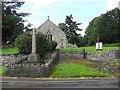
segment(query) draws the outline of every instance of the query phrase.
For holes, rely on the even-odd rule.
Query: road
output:
[[[3,88],[118,88],[118,79],[64,79],[56,80],[52,79],[54,80],[49,79],[45,80],[41,79],[4,79],[6,78],[2,79],[2,82],[1,81],[0,83],[2,83],[2,89]]]

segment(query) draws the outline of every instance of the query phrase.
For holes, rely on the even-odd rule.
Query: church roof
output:
[[[42,25],[37,28],[37,29],[41,28],[44,24],[49,22],[53,24],[54,26],[58,28],[58,26],[56,25],[48,18]],[[60,27],[59,29],[61,30]]]

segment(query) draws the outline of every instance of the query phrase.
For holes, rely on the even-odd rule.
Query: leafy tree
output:
[[[79,42],[79,33],[78,35],[76,31],[80,31],[83,29],[81,29],[77,26],[82,24],[81,23],[77,23],[77,21],[73,21],[73,17],[71,14],[70,16],[66,16],[65,23],[59,23],[58,27],[63,31],[65,32],[67,38],[69,43],[74,44],[78,44]]]
[[[93,45],[98,41],[98,37],[99,37],[99,41],[103,42],[104,43],[110,43],[108,44],[112,43],[116,43],[120,42],[120,35],[119,37],[120,33],[119,31],[120,25],[120,10],[117,8],[116,8],[112,10],[107,12],[108,13],[103,14],[98,17],[96,17],[90,22],[88,27],[87,28],[85,34],[86,32],[86,36],[88,44],[89,45]]]
[[[65,32],[66,31],[66,27],[65,23],[59,23],[58,26],[61,30]]]
[[[82,47],[86,45],[86,39],[80,35],[75,35],[70,37],[70,42],[71,44],[75,44],[79,47]]]
[[[77,21],[73,21],[73,16],[71,14],[70,16],[66,16],[65,22],[66,28],[64,32],[65,32],[68,39],[72,36],[77,35],[78,35],[76,31],[79,31],[77,30],[81,31],[81,29],[79,29],[78,25],[81,25],[81,23],[77,23]]]
[[[25,3],[23,2],[3,2],[2,5],[2,43],[4,44],[9,43],[7,44],[12,44],[14,40],[18,35],[23,33],[24,32],[23,30],[29,31],[30,30],[29,28],[31,25],[29,22],[27,26],[24,26],[25,19],[24,21],[23,18],[24,17],[30,15],[29,13],[18,13],[17,10]]]

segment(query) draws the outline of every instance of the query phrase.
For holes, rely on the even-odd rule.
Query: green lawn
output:
[[[52,73],[53,71],[52,75],[48,76],[54,78],[66,78],[81,77],[104,77],[109,76],[109,75],[105,73],[101,73],[100,71],[93,69],[84,65],[69,63],[61,63],[63,64],[59,64],[55,66],[52,68]]]
[[[0,54],[5,54],[18,53],[19,52],[17,48],[2,48],[4,49],[0,50]]]
[[[84,48],[86,52],[104,52],[102,53],[108,52],[108,49],[113,50],[114,49],[118,49],[118,47],[103,47],[103,50],[101,51],[96,51],[96,47],[82,47],[78,48],[60,48],[60,50],[69,51],[83,51]]]
[[[112,50],[113,49],[118,49],[118,47],[103,47],[103,50],[101,51],[96,51],[95,47],[82,47],[78,48],[59,48],[60,50],[69,51],[83,51],[84,48],[86,52],[103,52],[104,53],[108,51],[108,49]],[[18,48],[2,48],[4,49],[0,50],[0,54],[5,54],[16,53],[20,52],[18,50]]]
[[[4,75],[5,70],[5,66],[0,66],[0,75],[1,77],[3,73]]]

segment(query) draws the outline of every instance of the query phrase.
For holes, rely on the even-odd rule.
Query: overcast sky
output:
[[[25,2],[25,4],[20,8],[19,12],[23,12],[30,13],[32,14],[24,18],[25,19],[29,21],[29,22],[33,24],[32,27],[38,28],[39,26],[47,20],[47,16],[50,16],[50,20],[57,25],[60,23],[64,23],[65,21],[66,16],[72,14],[74,19],[75,20],[81,23],[82,23],[79,27],[83,29],[84,30],[79,33],[83,35],[86,28],[87,27],[89,22],[94,18],[98,16],[99,16],[107,11],[114,9],[116,7],[118,7],[118,1],[120,0],[24,0]]]

